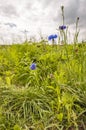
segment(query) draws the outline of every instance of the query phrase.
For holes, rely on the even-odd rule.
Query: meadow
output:
[[[46,42],[40,43],[34,43],[30,44],[26,43],[21,44],[7,45],[0,46],[0,130],[86,130],[86,43],[77,44],[51,45],[44,43]],[[35,67],[31,69],[33,63]]]
[[[74,41],[72,44],[68,44],[67,36],[68,28],[64,23],[64,6],[61,6],[62,16],[62,26],[59,26],[59,37],[57,34],[51,35],[47,38],[53,43],[51,45],[43,39],[39,42],[32,42],[30,43],[27,41],[21,44],[4,45],[0,45],[0,130],[86,130],[86,42],[78,43],[79,29],[78,30],[79,17],[77,17],[75,27]],[[55,39],[58,38],[58,44],[55,44]]]

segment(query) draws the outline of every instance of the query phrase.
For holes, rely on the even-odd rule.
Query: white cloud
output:
[[[54,0],[20,0],[22,1],[18,0],[13,1],[11,0],[0,0],[0,31],[1,39],[5,39],[3,40],[1,40],[2,42],[5,41],[9,42],[10,38],[12,43],[13,33],[14,35],[14,39],[19,41],[18,38],[19,37],[23,37],[21,39],[25,40],[24,39],[24,34],[21,32],[25,30],[25,29],[29,31],[28,36],[29,37],[33,35],[34,36],[39,37],[39,34],[40,30],[43,35],[47,35],[55,33],[57,33],[56,28],[62,23],[61,20],[62,20],[61,13],[61,6],[64,5],[65,9],[65,23],[70,27],[71,31],[70,30],[71,35],[74,34],[75,23],[76,17],[80,16],[80,21],[79,25],[80,29],[80,39],[85,39],[86,27],[85,28],[86,17],[86,13],[82,13],[85,12],[86,8],[85,9],[86,1],[84,0],[71,0],[73,1],[67,0],[60,0],[62,1]],[[7,27],[4,23],[12,23],[16,25],[16,27],[15,29]],[[7,37],[8,39],[7,41],[6,39]]]

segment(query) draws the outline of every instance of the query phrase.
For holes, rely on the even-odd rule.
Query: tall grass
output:
[[[16,129],[23,130],[31,129],[38,130],[53,130],[75,129],[73,130],[81,128],[85,130],[86,118],[86,81],[86,60],[85,55],[86,57],[86,44],[77,44],[75,49],[72,45],[54,46],[52,47],[48,45],[44,46],[40,44],[34,44],[30,45],[26,43],[19,45],[13,45],[4,47],[0,47],[0,75],[0,129],[3,130],[18,130]],[[36,70],[30,70],[30,64],[34,61],[37,66]]]

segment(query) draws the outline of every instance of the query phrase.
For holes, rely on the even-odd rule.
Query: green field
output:
[[[62,45],[50,45],[43,43],[34,43],[30,44],[24,43],[20,45],[19,44],[13,45],[7,45],[0,46],[0,130],[86,130],[86,43],[76,44],[66,45],[68,44]],[[30,66],[33,62],[37,65],[35,70],[31,70]]]

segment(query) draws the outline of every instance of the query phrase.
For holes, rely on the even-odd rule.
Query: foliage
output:
[[[64,130],[73,128],[78,130],[81,126],[84,130],[86,127],[86,71],[86,45],[85,43],[73,45],[53,45],[55,46],[45,44],[37,43],[30,44],[24,43],[25,44],[18,45],[0,46],[0,129],[3,130]],[[30,68],[31,63],[36,63],[36,69],[32,70]]]

